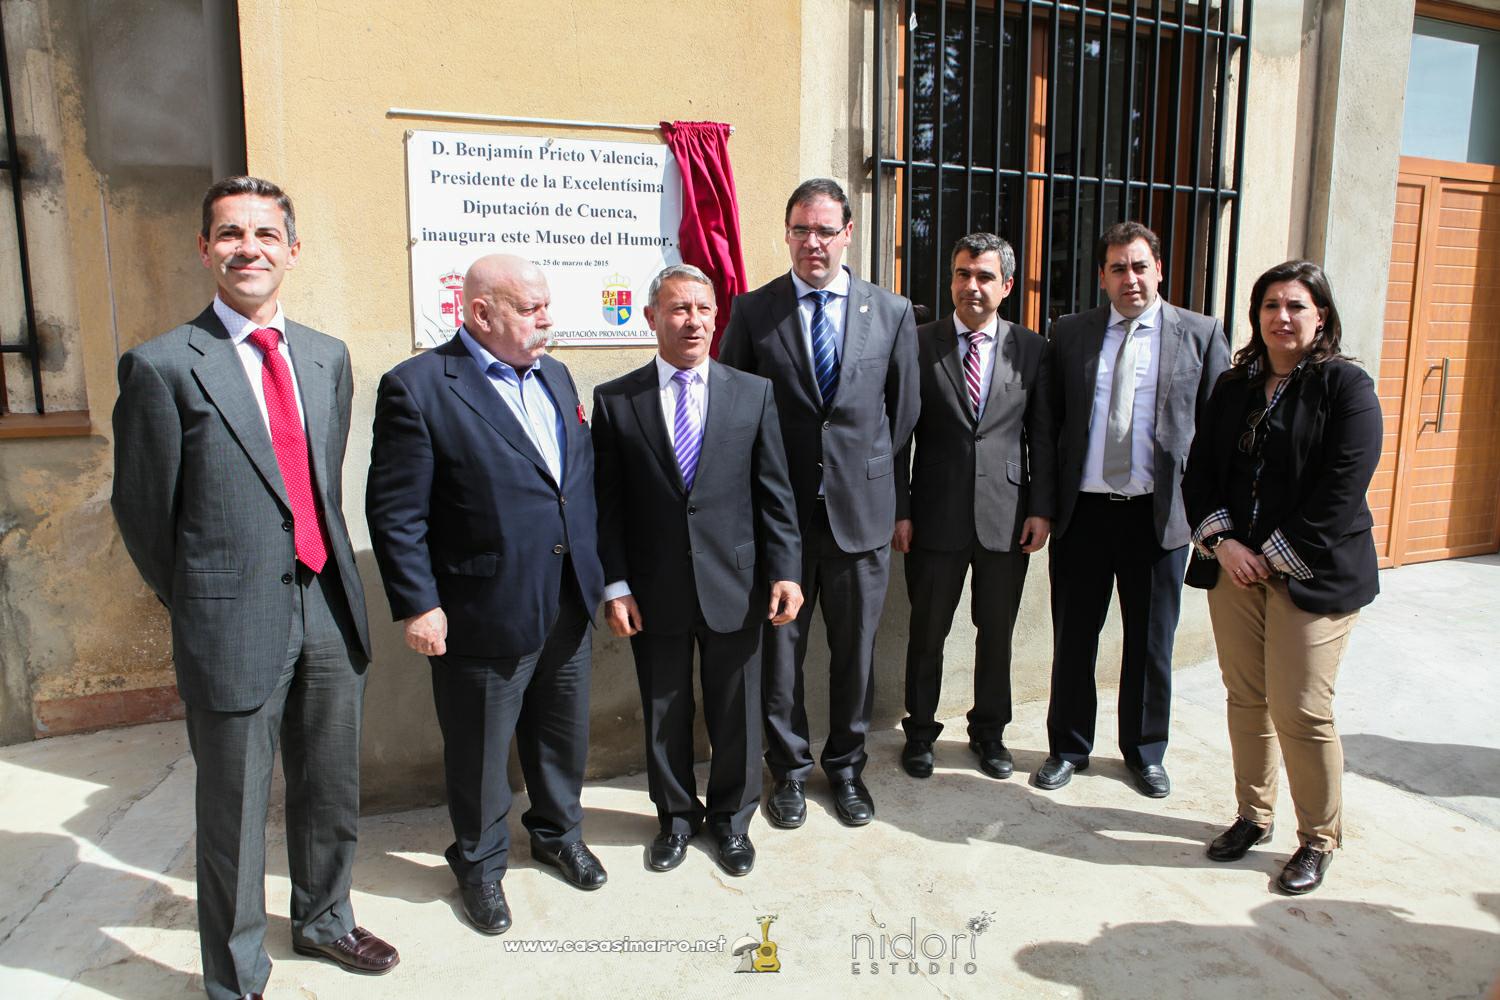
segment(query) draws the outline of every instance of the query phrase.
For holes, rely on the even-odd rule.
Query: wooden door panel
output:
[[[1431,224],[1418,226],[1418,258],[1422,260],[1415,288],[1407,294],[1420,302],[1411,314],[1404,416],[1409,422],[1402,462],[1409,466],[1405,482],[1398,485],[1392,506],[1401,522],[1396,531],[1400,562],[1495,551],[1500,545],[1500,322],[1500,190],[1499,184],[1424,177],[1423,201],[1431,210]],[[1436,426],[1440,401],[1443,416],[1441,433]],[[1446,387],[1441,371],[1447,361]]]

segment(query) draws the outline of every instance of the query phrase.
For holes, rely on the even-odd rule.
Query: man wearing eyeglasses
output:
[[[1166,304],[1157,293],[1163,276],[1158,236],[1139,222],[1124,222],[1108,228],[1098,241],[1099,280],[1110,304],[1060,318],[1054,323],[1049,344],[1058,433],[1058,490],[1049,561],[1054,644],[1048,724],[1049,756],[1032,780],[1038,788],[1058,789],[1087,767],[1093,746],[1096,710],[1095,661],[1112,588],[1119,594],[1123,634],[1118,711],[1118,745],[1137,790],[1156,799],[1171,793],[1163,763],[1169,724],[1172,652],[1190,539],[1180,486],[1198,415],[1229,361],[1227,337],[1219,320]]]
[[[849,201],[837,181],[821,178],[802,182],[787,201],[784,223],[792,270],[735,300],[718,360],[772,380],[803,541],[803,607],[794,622],[766,632],[763,661],[767,761],[775,783],[766,808],[771,823],[784,828],[801,827],[806,815],[804,785],[813,768],[802,673],[813,609],[821,600],[829,647],[829,734],[820,756],[840,820],[851,827],[868,824],[875,806],[860,777],[866,762],[865,739],[873,704],[874,641],[889,579],[890,544],[897,511],[893,456],[906,444],[918,417],[919,395],[915,325],[910,301],[857,278],[840,262],[853,232]]]

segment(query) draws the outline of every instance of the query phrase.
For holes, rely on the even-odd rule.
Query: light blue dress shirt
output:
[[[496,358],[474,339],[464,326],[459,328],[460,339],[500,398],[507,406],[540,454],[555,483],[562,484],[565,458],[565,432],[562,416],[544,381],[537,376],[537,364],[521,372]]]

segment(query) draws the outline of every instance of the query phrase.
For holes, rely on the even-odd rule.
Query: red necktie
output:
[[[252,331],[249,338],[263,353],[262,384],[273,446],[292,511],[296,554],[299,561],[315,573],[320,572],[326,563],[328,550],[327,536],[311,480],[308,447],[296,401],[290,371],[278,348],[280,333],[271,327]]]
[[[966,335],[969,342],[969,348],[965,356],[963,368],[972,412],[978,417],[982,396],[981,373],[979,346],[986,338],[984,332],[968,331]]]

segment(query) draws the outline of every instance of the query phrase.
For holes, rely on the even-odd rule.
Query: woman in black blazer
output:
[[[1276,883],[1285,893],[1302,894],[1317,887],[1341,838],[1342,751],[1332,716],[1333,681],[1357,613],[1378,593],[1377,562],[1366,492],[1379,459],[1383,427],[1372,378],[1340,353],[1341,328],[1327,279],[1318,264],[1291,260],[1264,273],[1253,286],[1250,311],[1252,338],[1218,382],[1197,427],[1182,488],[1189,523],[1196,526],[1187,583],[1206,590],[1225,687],[1239,813],[1233,825],[1210,844],[1207,856],[1218,861],[1235,861],[1271,835],[1279,750],[1285,764],[1298,825],[1299,846]]]

